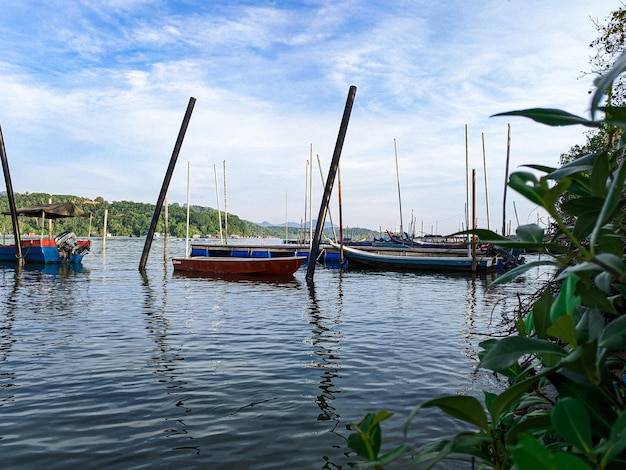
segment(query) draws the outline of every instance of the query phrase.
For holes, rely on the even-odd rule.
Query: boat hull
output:
[[[63,258],[59,253],[59,250],[54,239],[29,239],[21,240],[22,254],[25,262],[30,263],[46,264],[67,263],[81,263],[84,255],[74,253]],[[0,261],[5,262],[15,262],[17,259],[17,251],[15,245],[0,245]],[[78,244],[90,247],[90,241],[79,240]]]
[[[174,271],[193,273],[218,274],[227,274],[244,275],[266,277],[277,277],[292,276],[295,272],[305,261],[306,257],[298,256],[275,258],[243,258],[233,257],[195,256],[184,258],[172,258]]]
[[[450,271],[454,272],[465,271],[487,271],[495,268],[493,257],[478,257],[474,259],[468,256],[423,256],[407,250],[393,254],[360,250],[348,247],[343,247],[344,257],[352,263],[373,268],[385,270],[414,271]]]

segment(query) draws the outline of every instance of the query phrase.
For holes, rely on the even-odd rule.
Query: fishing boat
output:
[[[476,257],[456,255],[440,255],[408,249],[380,250],[363,250],[345,246],[342,248],[344,257],[351,263],[377,269],[403,271],[472,271],[475,266],[476,271],[488,271],[496,268],[495,257],[485,256]],[[336,242],[330,242],[333,247],[339,250],[341,248]]]
[[[291,277],[306,260],[306,256],[264,257],[216,256],[194,256],[192,257],[176,257],[172,258],[174,271],[189,273],[215,275],[215,274],[238,275],[261,277]]]
[[[84,256],[89,252],[91,245],[90,240],[79,240],[73,231],[65,231],[55,237],[45,236],[27,238],[21,240],[21,250],[25,263],[81,263]],[[17,216],[36,217],[41,217],[42,221],[46,219],[53,219],[73,217],[82,217],[90,216],[71,202],[44,204],[27,206],[17,209]],[[0,262],[17,261],[17,252],[15,244],[0,244]],[[5,215],[10,214],[5,211]]]

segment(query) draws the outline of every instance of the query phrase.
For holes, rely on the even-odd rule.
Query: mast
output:
[[[227,161],[223,160],[223,166],[224,188],[224,196],[225,218],[225,226],[224,230],[225,234],[225,239],[227,245],[228,242],[228,234],[227,213],[227,199],[226,178],[226,162]]]
[[[395,155],[396,173],[397,177],[398,195],[399,202],[400,222],[400,236],[403,237],[404,235],[402,215],[401,197],[400,190],[400,184],[399,175],[398,162],[397,149],[396,140],[394,137],[394,149]]]
[[[510,158],[511,136],[511,125],[508,123],[507,144],[506,162],[505,171],[504,185],[503,200],[503,209],[502,232],[502,236],[506,236],[506,200],[508,183],[509,165]]]
[[[220,233],[220,242],[222,243],[224,242],[222,230],[221,212],[220,205],[219,193],[218,182],[216,166],[216,164],[214,164],[214,172],[216,191],[216,196],[218,215],[218,221]]]
[[[490,223],[490,212],[489,197],[488,182],[487,171],[486,154],[485,135],[483,131],[482,135],[483,157],[484,172],[485,184],[486,202],[487,218],[487,226],[488,230],[491,230]]]

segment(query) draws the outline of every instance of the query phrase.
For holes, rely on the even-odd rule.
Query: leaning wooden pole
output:
[[[184,138],[196,100],[194,97],[190,97],[187,109],[171,157],[158,198],[151,223],[146,239],[139,266],[139,271],[144,271],[153,238],[155,233],[158,220],[160,216],[161,209],[164,203],[165,197],[168,191],[169,185]]]
[[[318,217],[316,224],[316,229],[309,256],[306,278],[308,283],[312,283],[324,224],[327,211],[338,166],[352,108],[356,93],[356,86],[350,86],[348,95],[337,139],[326,183]]]
[[[21,238],[18,218],[13,189],[9,169],[3,136],[0,127],[0,157],[2,164],[8,199],[10,210],[15,241],[16,253],[16,257],[19,265],[24,264],[24,259],[22,255]]]

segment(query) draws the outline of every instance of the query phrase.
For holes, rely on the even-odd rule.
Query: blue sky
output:
[[[560,154],[585,141],[582,128],[549,128],[521,118],[489,117],[498,112],[534,107],[555,107],[588,117],[591,43],[598,35],[592,20],[603,22],[622,2],[570,0],[392,1],[357,0],[263,1],[49,0],[45,2],[10,0],[0,6],[0,118],[15,191],[64,194],[155,203],[190,96],[197,100],[169,191],[169,202],[186,203],[188,161],[192,204],[217,207],[214,168],[218,170],[220,205],[224,209],[223,164],[226,160],[227,210],[253,222],[298,222],[305,217],[306,162],[313,150],[313,218],[317,215],[322,194],[317,154],[327,175],[349,87],[355,84],[357,92],[341,159],[341,174],[344,226],[395,230],[400,224],[394,146],[396,138],[404,228],[414,216],[418,231],[448,233],[461,229],[465,221],[465,125],[469,130],[469,160],[477,175],[478,224],[488,225],[482,138],[484,133],[491,228],[501,228],[508,123],[512,129],[511,170],[532,163],[556,166]],[[537,221],[540,212],[510,190],[506,213],[513,226]],[[330,211],[337,222],[336,196]]]

